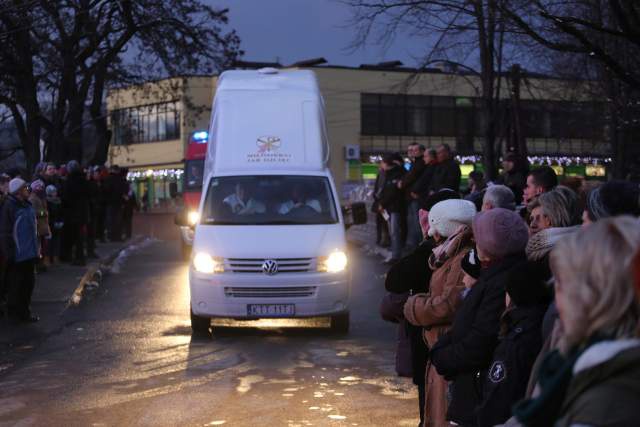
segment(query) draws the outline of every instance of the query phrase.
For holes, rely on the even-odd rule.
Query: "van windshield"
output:
[[[310,176],[256,175],[258,176],[237,176],[213,178],[208,189],[200,224],[237,225],[280,225],[303,224],[333,224],[339,222],[329,182],[326,177]]]

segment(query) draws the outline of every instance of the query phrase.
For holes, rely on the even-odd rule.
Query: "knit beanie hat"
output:
[[[20,190],[27,185],[26,181],[20,178],[13,178],[9,183],[9,192],[10,194],[14,194],[18,192]]]
[[[45,187],[45,185],[43,181],[39,179],[37,180],[36,180],[31,183],[31,187],[32,191],[37,192],[44,191]]]
[[[461,267],[464,272],[468,275],[476,279],[480,278],[481,268],[481,263],[478,257],[476,249],[472,249],[461,261]]]
[[[544,268],[540,268],[542,263],[538,262],[529,261],[518,264],[515,268],[511,269],[507,275],[506,291],[514,304],[519,307],[531,306],[549,302],[552,297],[551,287],[546,284],[546,279],[544,273]]]
[[[57,195],[57,188],[53,185],[48,185],[46,188],[46,195],[49,197],[53,197],[56,193]]]
[[[433,237],[436,232],[443,237],[450,237],[462,225],[470,226],[476,211],[475,205],[471,202],[465,200],[455,199],[450,199],[437,203],[429,212],[429,236]]]
[[[636,216],[640,215],[640,185],[626,181],[614,180],[606,183],[590,192],[587,198],[586,209],[591,220],[596,221],[607,217],[628,214]]]
[[[528,230],[522,218],[515,212],[502,208],[496,208],[491,210],[479,213],[473,219],[473,230],[476,246],[493,259],[498,260],[519,252],[523,252],[526,246],[528,239]]]

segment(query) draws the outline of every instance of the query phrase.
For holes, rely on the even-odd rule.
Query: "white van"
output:
[[[196,332],[208,332],[211,317],[240,319],[322,317],[330,316],[333,330],[347,332],[349,325],[350,279],[344,221],[333,179],[327,165],[329,154],[325,128],[324,105],[313,71],[287,71],[264,69],[256,71],[227,71],[220,76],[213,104],[202,195],[189,272],[192,329]]]

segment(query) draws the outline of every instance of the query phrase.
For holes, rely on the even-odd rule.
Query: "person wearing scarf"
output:
[[[471,202],[452,198],[436,204],[429,212],[429,233],[438,243],[428,261],[432,273],[428,293],[421,293],[409,297],[404,307],[404,316],[411,324],[424,327],[423,337],[428,347],[433,346],[440,335],[447,331],[462,297],[464,272],[461,267],[461,261],[473,247],[470,224],[476,212],[475,205]],[[425,378],[425,395],[424,426],[448,426],[446,418],[447,399],[446,401],[447,381],[439,375],[428,360]]]
[[[517,213],[501,208],[496,208],[476,215],[473,220],[473,234],[482,268],[478,281],[471,289],[456,312],[453,323],[449,331],[439,337],[436,344],[431,348],[430,359],[439,374],[452,383],[449,388],[450,400],[447,412],[447,420],[463,426],[475,426],[477,422],[475,411],[481,400],[479,379],[484,371],[489,369],[494,350],[498,342],[501,316],[505,309],[505,290],[509,272],[525,260],[524,250],[528,237],[527,227]]]
[[[640,402],[640,340],[637,335],[640,318],[640,303],[634,292],[632,269],[633,256],[640,247],[640,222],[635,218],[624,216],[601,220],[579,233],[575,233],[558,243],[551,253],[551,266],[555,279],[555,297],[563,332],[559,348],[546,356],[539,370],[539,389],[536,397],[522,401],[514,407],[514,415],[518,422],[527,426],[565,426],[584,425],[629,426],[638,424],[638,406]]]

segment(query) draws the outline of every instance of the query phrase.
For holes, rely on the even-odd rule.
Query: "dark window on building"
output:
[[[170,102],[165,103],[115,110],[111,113],[111,126],[113,130],[114,145],[122,145],[151,142],[157,142],[178,139],[180,138],[180,113],[177,102]]]
[[[473,151],[474,138],[483,137],[486,124],[486,116],[481,98],[440,96],[389,94],[361,94],[361,135],[385,135],[456,137],[458,149],[465,151]],[[602,108],[595,103],[581,102],[522,100],[520,115],[523,133],[526,138],[547,139],[602,139],[604,126],[601,112]],[[500,104],[499,109],[508,109],[509,100],[504,99]]]

